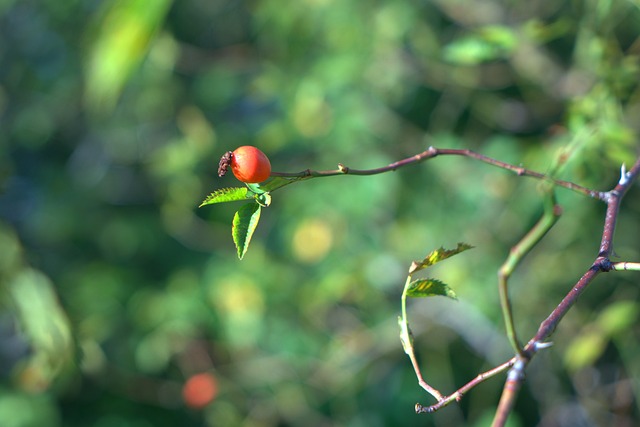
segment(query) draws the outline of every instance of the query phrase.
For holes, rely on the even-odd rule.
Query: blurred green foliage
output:
[[[233,204],[196,208],[209,191],[235,185],[232,177],[216,178],[217,161],[224,152],[246,143],[261,147],[277,172],[335,168],[338,162],[360,169],[382,166],[433,146],[465,148],[544,172],[562,155],[561,178],[607,191],[618,179],[620,165],[637,156],[640,9],[635,2],[589,0],[580,2],[410,1],[362,2],[354,0],[248,1],[0,0],[0,298],[0,426],[288,426],[487,425],[499,397],[502,379],[491,380],[441,412],[426,416],[413,414],[414,403],[431,403],[418,385],[398,339],[399,298],[409,264],[431,249],[464,241],[478,248],[435,268],[436,276],[454,288],[460,300],[411,301],[410,309],[416,350],[428,382],[447,393],[510,356],[498,305],[496,272],[511,248],[542,212],[537,183],[463,158],[442,158],[379,176],[318,179],[279,190],[262,218],[245,259],[238,262],[230,234]],[[640,350],[637,318],[637,274],[613,273],[598,279],[554,334],[555,346],[535,359],[512,419],[513,425],[626,425],[639,423]],[[512,277],[513,307],[520,336],[528,338],[597,254],[604,206],[566,191],[558,192],[565,215]],[[639,194],[637,185],[625,200],[615,247],[621,259],[638,261]],[[220,388],[216,400],[202,411],[186,410],[179,390],[188,376],[203,371],[213,372]]]

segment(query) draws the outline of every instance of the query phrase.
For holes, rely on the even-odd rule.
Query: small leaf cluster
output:
[[[235,187],[218,189],[209,194],[198,207],[214,204],[238,201],[250,201],[242,206],[235,214],[232,223],[232,235],[239,259],[242,259],[248,250],[251,239],[257,227],[260,218],[262,207],[268,207],[271,203],[271,192],[278,189],[295,182],[310,178],[310,177],[274,177],[269,180],[260,184],[248,183],[243,187]]]
[[[436,279],[431,278],[413,279],[414,274],[473,247],[465,243],[459,243],[455,249],[447,249],[441,248],[433,250],[421,260],[412,262],[403,292],[401,300],[402,308],[402,314],[398,319],[400,330],[400,339],[404,350],[413,361],[415,358],[413,347],[413,339],[408,320],[406,308],[406,298],[409,297],[415,298],[437,296],[444,296],[453,299],[457,299],[456,293],[446,284]]]

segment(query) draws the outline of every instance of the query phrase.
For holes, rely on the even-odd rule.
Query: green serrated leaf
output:
[[[239,259],[242,259],[247,252],[251,238],[258,224],[262,207],[257,202],[252,202],[244,205],[234,215],[232,227],[232,234],[234,242],[236,246]]]
[[[211,204],[221,203],[228,202],[251,199],[253,196],[253,194],[249,192],[249,189],[245,187],[236,187],[232,188],[224,188],[216,190],[209,195],[205,199],[199,206],[200,207]]]
[[[407,296],[415,298],[418,297],[443,296],[453,299],[457,299],[457,296],[453,290],[446,284],[436,279],[419,279],[411,282],[407,290]]]
[[[456,249],[449,250],[442,248],[442,247],[431,252],[421,261],[414,261],[411,266],[409,272],[411,274],[426,268],[446,259],[458,254],[474,247],[470,245],[462,242],[457,245]]]

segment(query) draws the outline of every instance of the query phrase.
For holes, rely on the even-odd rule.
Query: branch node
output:
[[[613,263],[606,257],[597,262],[597,266],[599,271],[604,272],[608,272],[612,270],[613,268]]]
[[[601,193],[601,197],[600,197],[605,203],[609,204],[614,197],[620,197],[620,194],[616,189]]]
[[[349,168],[345,166],[341,163],[338,164],[338,169],[341,173],[348,174],[349,170]]]
[[[510,369],[507,377],[507,381],[518,382],[524,380],[525,376],[524,370],[525,368],[525,362],[522,358],[518,357],[512,368]]]

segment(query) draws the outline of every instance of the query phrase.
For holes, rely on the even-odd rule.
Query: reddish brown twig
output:
[[[453,402],[454,401],[459,401],[465,393],[488,379],[508,369],[515,363],[516,359],[515,357],[510,360],[488,371],[482,373],[478,375],[473,379],[450,395],[440,398],[437,403],[429,406],[424,406],[418,403],[415,407],[416,413],[432,413]]]
[[[338,169],[319,171],[309,169],[299,172],[294,173],[272,172],[270,176],[277,177],[294,178],[317,177],[322,177],[340,175],[360,175],[365,176],[378,174],[396,170],[402,167],[427,160],[438,156],[453,155],[472,158],[497,167],[514,172],[519,176],[526,176],[550,182],[557,186],[566,188],[592,198],[604,199],[605,193],[595,191],[571,182],[555,179],[548,176],[542,173],[530,170],[523,167],[509,164],[483,155],[468,149],[443,149],[431,147],[421,153],[415,155],[379,168],[361,170],[352,168],[339,164]]]
[[[623,166],[621,173],[621,177],[617,185],[611,191],[604,193],[602,199],[607,203],[607,207],[599,252],[597,257],[589,268],[567,294],[560,303],[541,324],[536,334],[525,347],[520,358],[522,362],[522,368],[517,364],[512,368],[504,387],[502,396],[494,419],[493,426],[498,427],[504,426],[505,422],[513,407],[519,389],[524,378],[521,372],[538,350],[546,346],[545,340],[552,334],[562,319],[576,302],[580,296],[599,273],[611,271],[614,267],[610,259],[613,248],[613,240],[616,223],[622,199],[640,173],[640,156],[628,173]],[[515,371],[518,366],[518,372]]]

